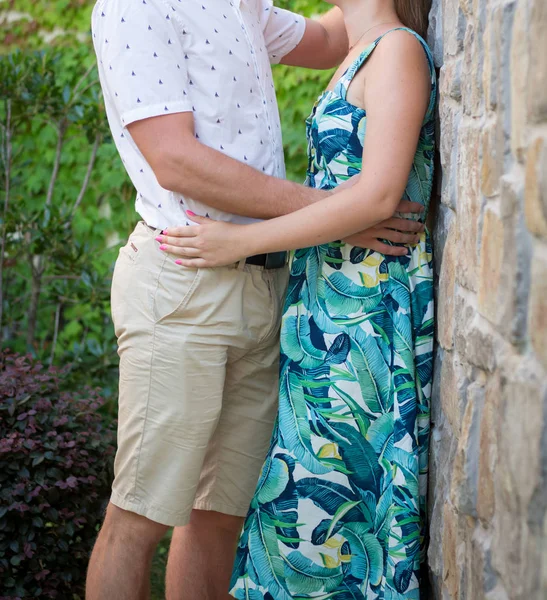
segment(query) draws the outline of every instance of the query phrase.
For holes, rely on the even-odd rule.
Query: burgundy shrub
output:
[[[0,600],[38,598],[76,599],[83,596],[86,565],[109,497],[114,443],[113,424],[106,425],[98,410],[103,401],[98,390],[84,389],[74,392],[61,391],[62,371],[44,368],[29,357],[0,351]]]

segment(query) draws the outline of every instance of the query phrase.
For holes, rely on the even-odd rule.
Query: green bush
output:
[[[118,244],[131,230],[134,219],[131,199],[133,192],[110,140],[95,68],[87,45],[76,44],[71,47],[49,52],[14,52],[0,61],[0,129],[2,136],[0,183],[3,194],[0,239],[0,314],[3,342],[21,352],[30,352],[51,364],[73,363],[69,376],[85,383],[114,381],[116,370],[115,342],[110,317],[108,300],[111,270]]]
[[[18,18],[1,29],[0,47],[5,53],[0,62],[0,333],[3,346],[30,353],[51,365],[72,364],[67,376],[76,383],[101,383],[107,396],[114,396],[117,359],[109,309],[109,291],[111,272],[119,243],[128,236],[138,218],[134,210],[134,192],[108,133],[89,32],[90,13],[95,0],[17,0]],[[279,66],[274,69],[283,129],[288,178],[298,181],[304,180],[306,161],[305,118],[331,74]],[[277,4],[310,15],[328,7],[316,0],[280,0]]]

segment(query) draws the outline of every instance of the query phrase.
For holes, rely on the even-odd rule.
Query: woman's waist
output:
[[[430,231],[428,229],[418,234],[419,238],[417,242],[413,244],[394,242],[386,239],[378,238],[378,241],[390,247],[403,248],[407,248],[407,255],[399,256],[393,256],[368,248],[354,245],[341,240],[329,243],[324,245],[327,249],[339,249],[343,257],[349,260],[354,254],[366,254],[368,255],[372,253],[392,259],[395,258],[402,258],[413,252],[421,251],[431,246],[432,237]]]
[[[413,268],[417,265],[424,265],[432,262],[432,242],[431,233],[427,230],[420,234],[420,238],[418,242],[412,245],[392,242],[387,240],[379,240],[384,244],[394,247],[402,247],[407,249],[407,254],[393,256],[371,249],[352,245],[343,241],[335,241],[315,247],[297,250],[292,253],[291,261],[312,259],[321,263],[321,267],[333,268],[337,270],[343,269],[353,265],[360,265],[365,267],[380,268],[384,264],[395,262],[400,263],[404,266],[409,265]]]

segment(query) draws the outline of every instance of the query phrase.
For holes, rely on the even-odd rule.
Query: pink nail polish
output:
[[[186,210],[186,213],[191,216],[198,216],[195,213],[189,210]]]
[[[164,241],[163,240],[161,236],[157,236],[155,239],[156,241],[160,242]]]
[[[177,260],[176,259],[175,264],[180,265],[182,264],[182,261],[181,260]]]
[[[166,246],[165,245],[161,245],[160,244],[159,249],[163,251],[166,250]]]

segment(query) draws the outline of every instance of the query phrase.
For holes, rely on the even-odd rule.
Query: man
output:
[[[251,257],[238,266],[199,271],[183,269],[158,249],[156,238],[163,228],[186,223],[185,210],[242,223],[285,214],[322,198],[326,194],[285,180],[280,126],[270,66],[274,62],[318,68],[334,67],[347,52],[347,39],[340,12],[335,9],[316,22],[273,7],[269,0],[99,0],[93,13],[93,36],[110,127],[125,166],[137,190],[136,208],[143,220],[120,253],[113,278],[112,309],[120,356],[119,435],[111,502],[89,565],[87,600],[135,600],[148,598],[150,563],[157,543],[169,527],[174,527],[167,574],[168,600],[217,600],[226,598],[237,535],[251,499],[267,448],[276,411],[279,315],[287,278],[284,254]],[[375,237],[390,237],[394,241],[412,242],[416,236],[378,229],[360,234],[360,246],[385,248]],[[420,224],[393,222],[386,224],[418,232]]]

